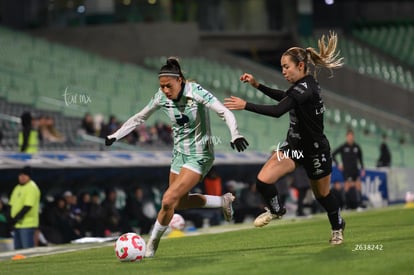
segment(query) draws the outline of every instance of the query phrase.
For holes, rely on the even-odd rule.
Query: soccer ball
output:
[[[179,214],[174,214],[172,219],[169,224],[169,227],[173,230],[178,230],[182,231],[184,229],[185,225],[185,221],[183,217]]]
[[[135,233],[131,232],[130,233],[126,233],[120,236],[117,240],[115,244],[115,253],[118,259],[122,262],[138,262],[143,260],[145,253],[146,249],[146,245],[144,239],[140,236]]]

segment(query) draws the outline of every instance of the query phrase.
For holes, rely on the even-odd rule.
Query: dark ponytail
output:
[[[166,64],[162,66],[159,72],[159,77],[163,76],[180,77],[185,81],[185,78],[181,70],[181,68],[177,58],[175,57],[169,57],[166,62]]]

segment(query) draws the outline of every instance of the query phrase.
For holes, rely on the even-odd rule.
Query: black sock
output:
[[[331,225],[332,230],[338,230],[342,228],[343,221],[341,216],[340,215],[339,205],[337,200],[335,196],[330,192],[326,197],[316,199],[318,200],[318,201],[324,208],[327,212],[328,217]]]
[[[358,202],[358,207],[362,206],[362,192],[360,191],[357,192],[358,196],[357,200]]]
[[[277,188],[276,188],[275,184],[267,184],[257,179],[256,183],[257,191],[261,194],[263,198],[265,203],[272,213],[277,214],[279,213],[282,208],[278,194]]]

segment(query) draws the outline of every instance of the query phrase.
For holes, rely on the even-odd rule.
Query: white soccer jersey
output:
[[[213,148],[208,109],[212,109],[226,122],[231,134],[231,142],[240,137],[236,120],[232,112],[225,107],[216,97],[196,83],[190,82],[186,82],[183,93],[179,101],[175,101],[168,99],[160,89],[158,91],[141,111],[130,118],[123,124],[121,128],[107,138],[115,138],[119,140],[128,134],[147,119],[155,111],[161,108],[169,118],[172,124],[174,139],[174,149],[183,154],[189,155],[200,154],[213,154]]]

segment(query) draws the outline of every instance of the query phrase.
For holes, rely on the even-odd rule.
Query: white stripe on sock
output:
[[[222,197],[220,196],[204,195],[206,199],[206,205],[205,203],[204,208],[217,208],[222,207]]]

